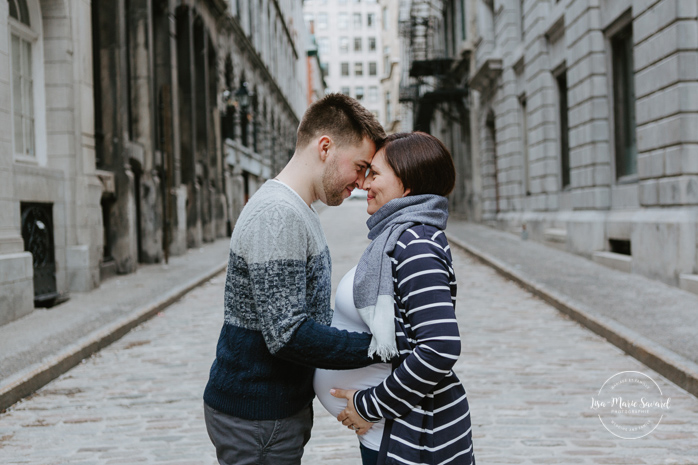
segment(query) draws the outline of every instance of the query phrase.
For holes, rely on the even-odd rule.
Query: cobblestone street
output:
[[[475,452],[479,465],[498,463],[555,464],[698,464],[698,400],[621,351],[456,248],[452,251],[459,289],[457,307],[464,348],[455,369],[468,391],[473,423]],[[215,456],[203,425],[202,396],[221,324],[224,278],[222,274],[182,298],[165,311],[0,416],[0,464],[44,464],[215,464]],[[671,400],[671,407],[655,431],[643,439],[627,440],[615,437],[604,428],[590,406],[590,400],[610,376],[623,371],[639,371],[652,377]],[[367,244],[363,201],[347,201],[343,207],[322,209],[321,215],[333,258],[333,285],[355,264]],[[316,403],[313,436],[304,456],[303,465],[345,464],[360,465],[358,445],[353,433],[342,427]]]

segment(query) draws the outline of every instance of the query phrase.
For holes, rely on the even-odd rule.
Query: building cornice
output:
[[[299,115],[296,115],[295,111],[288,101],[288,99],[275,80],[253,45],[249,38],[245,33],[236,18],[227,14],[224,23],[228,23],[228,28],[239,40],[237,43],[240,48],[247,53],[255,66],[259,69],[263,76],[269,83],[273,90],[280,96],[290,114],[294,116],[300,122]]]
[[[300,57],[296,49],[295,39],[293,38],[286,22],[286,20],[280,7],[278,0],[271,0],[275,6],[277,10],[277,14],[281,19],[282,26],[290,43],[296,60]]]
[[[496,57],[488,57],[481,65],[474,74],[469,83],[472,89],[482,93],[491,87],[496,79],[502,73],[503,67],[503,59]]]

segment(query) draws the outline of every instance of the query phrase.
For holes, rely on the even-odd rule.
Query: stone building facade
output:
[[[478,0],[478,30],[471,83],[479,101],[471,116],[477,121],[482,177],[482,220],[518,233],[525,227],[527,235],[611,266],[694,290],[698,268],[698,2],[677,0],[516,0]]]
[[[103,187],[96,173],[94,144],[91,53],[90,5],[87,1],[35,0],[0,0],[0,187],[0,325],[33,311],[35,295],[38,300],[53,300],[60,291],[89,289],[99,283],[99,266],[103,243],[100,200]],[[27,249],[36,251],[33,256]]]
[[[452,151],[461,178],[452,199],[453,209],[474,221],[483,222],[632,273],[637,273],[698,293],[698,7],[694,0],[444,0],[430,11],[422,0],[403,0],[412,10],[405,47],[412,53],[409,74],[401,88],[401,96],[413,112],[414,127],[439,136]],[[442,101],[435,94],[450,88],[462,89],[466,95],[458,112],[462,100]],[[415,57],[415,37],[427,43],[423,55]],[[426,105],[431,92],[433,105]]]
[[[216,238],[228,236],[244,203],[262,182],[278,172],[293,152],[296,128],[306,104],[306,39],[300,5],[272,0],[0,0],[0,121],[0,218],[0,325],[19,318],[38,305],[49,305],[70,292],[91,290],[110,274],[134,272],[140,263],[156,263]]]

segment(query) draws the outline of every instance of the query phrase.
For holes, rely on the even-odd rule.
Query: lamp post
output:
[[[228,89],[226,89],[221,93],[222,100],[225,106],[225,112],[227,113],[230,109],[230,107],[234,107],[235,105],[235,100],[234,100],[232,91]]]

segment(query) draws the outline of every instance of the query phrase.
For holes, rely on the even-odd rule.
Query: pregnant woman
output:
[[[456,283],[450,250],[444,232],[448,215],[447,198],[455,183],[455,171],[450,153],[439,140],[426,133],[392,134],[373,159],[364,187],[367,191],[369,237],[372,241],[355,268],[344,277],[337,290],[336,315],[338,325],[351,321],[358,326],[345,329],[370,331],[373,335],[370,351],[392,362],[388,367],[381,364],[349,372],[316,370],[315,390],[324,406],[341,421],[359,434],[363,464],[474,464],[469,406],[464,388],[452,369],[460,353],[460,337],[455,316]]]
[[[317,369],[314,378],[314,389],[319,399],[327,411],[336,417],[347,407],[347,400],[331,396],[330,390],[337,386],[348,387],[354,389],[364,389],[372,387],[382,382],[391,372],[391,365],[387,363],[377,363],[363,368],[338,371]],[[369,326],[362,320],[354,305],[353,294],[353,284],[356,267],[354,267],[343,277],[338,286],[336,292],[334,313],[331,325],[339,329],[357,332],[370,332]],[[372,451],[378,451],[380,447],[385,421],[381,420],[358,432],[362,457]]]

